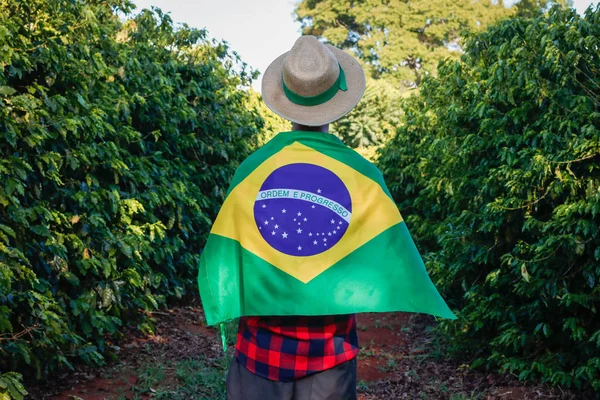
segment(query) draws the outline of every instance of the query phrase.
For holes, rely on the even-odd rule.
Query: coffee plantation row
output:
[[[133,17],[129,1],[5,0],[0,1],[0,59],[4,67],[0,82],[0,265],[0,371],[18,371],[30,378],[43,378],[61,366],[69,368],[77,361],[95,365],[114,352],[106,338],[118,338],[120,330],[128,326],[151,330],[144,313],[196,292],[195,280],[199,255],[230,178],[238,163],[253,150],[264,123],[254,107],[249,107],[250,95],[238,87],[248,86],[255,75],[225,44],[207,40],[205,31],[184,26],[176,28],[167,14],[146,10]],[[14,375],[6,375],[0,387],[18,398]]]
[[[380,154],[379,164],[426,261],[432,278],[459,317],[458,322],[441,322],[440,335],[447,339],[448,350],[472,362],[471,366],[489,367],[514,374],[520,378],[540,380],[565,387],[600,386],[600,160],[600,8],[581,17],[573,10],[555,8],[547,15],[532,20],[517,18],[503,21],[480,35],[468,39],[462,62],[444,62],[439,68],[439,79],[426,80],[418,95],[403,103],[403,124]]]

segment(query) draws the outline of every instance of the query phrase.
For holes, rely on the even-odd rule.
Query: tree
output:
[[[436,73],[436,66],[442,60],[448,57],[455,59],[459,57],[462,47],[461,34],[463,30],[481,31],[494,22],[515,15],[515,9],[504,7],[503,1],[481,0],[476,1],[428,0],[405,1],[401,0],[303,0],[296,9],[297,19],[301,22],[303,34],[315,35],[340,48],[349,49],[369,66],[369,72],[375,78],[383,78],[401,88],[409,88],[418,87],[425,76]]]
[[[505,8],[502,3],[495,4],[490,0],[475,1],[421,0],[408,2],[400,0],[304,0],[296,8],[296,18],[301,22],[303,33],[315,35],[336,46],[347,50],[359,59],[363,65],[368,79],[368,88],[364,97],[355,109],[345,117],[332,125],[332,131],[352,147],[364,149],[384,143],[401,112],[399,106],[401,99],[413,89],[418,87],[425,76],[435,75],[437,63],[446,58],[458,59],[461,53],[461,33],[464,29],[479,30],[498,20],[514,15],[515,9]]]
[[[563,7],[573,7],[573,0],[520,0],[515,4],[516,10],[516,15],[522,17],[530,18],[534,17],[539,16],[545,12],[553,5],[559,5]]]
[[[341,138],[346,145],[354,148],[363,149],[383,142],[392,135],[400,119],[401,111],[398,105],[401,97],[401,93],[384,80],[376,80],[368,77],[366,89],[362,99],[355,108],[350,111],[346,116],[332,124],[331,132]]]
[[[432,278],[459,317],[457,322],[442,322],[440,330],[449,340],[450,350],[474,361],[472,366],[500,369],[526,379],[541,379],[556,385],[600,388],[600,284],[600,8],[588,11],[583,19],[573,10],[554,7],[549,14],[532,19],[516,18],[504,21],[467,40],[462,60],[441,63],[438,78],[425,78],[418,94],[403,102],[404,115],[394,138],[380,152],[379,163],[394,198],[406,213],[407,223],[424,255]]]

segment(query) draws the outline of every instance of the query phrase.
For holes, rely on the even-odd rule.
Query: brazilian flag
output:
[[[236,171],[225,199],[201,256],[198,281],[202,301],[208,325],[212,325],[242,316],[327,315],[367,312],[400,311],[425,313],[447,318],[455,318],[429,278],[419,253],[378,169],[330,133],[293,131],[280,133],[245,160]]]

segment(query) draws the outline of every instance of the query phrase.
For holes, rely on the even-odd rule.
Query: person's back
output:
[[[264,103],[276,113],[293,122],[292,131],[281,132],[243,161],[233,177],[223,205],[214,223],[200,259],[198,282],[207,324],[214,325],[240,317],[236,354],[229,369],[227,380],[228,400],[357,399],[356,383],[358,344],[355,313],[391,311],[420,312],[447,318],[456,318],[435,289],[403,219],[378,169],[328,131],[329,123],[342,117],[356,105],[365,90],[365,78],[361,67],[353,57],[308,35],[297,40],[291,51],[277,58],[267,69],[263,78],[262,91]]]
[[[227,381],[227,396],[229,400],[246,399],[277,400],[296,399],[356,399],[356,357],[359,351],[355,315],[240,317],[235,356],[229,371]],[[341,117],[354,107],[364,92],[365,81],[361,66],[354,59],[342,51],[322,44],[313,36],[305,36],[298,39],[291,51],[276,59],[268,68],[263,79],[263,97],[267,105],[275,112],[293,122],[292,131],[312,132],[316,135],[328,135],[328,123]],[[350,83],[346,82],[348,71]]]

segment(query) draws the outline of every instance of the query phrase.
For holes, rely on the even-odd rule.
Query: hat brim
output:
[[[331,45],[326,45],[333,53],[344,70],[348,89],[344,91],[339,90],[336,95],[326,102],[315,106],[304,106],[293,103],[286,96],[283,90],[282,79],[282,68],[287,52],[278,57],[269,65],[264,74],[261,87],[262,96],[265,103],[273,112],[286,119],[299,124],[309,126],[320,126],[337,120],[354,108],[361,98],[365,90],[366,82],[363,70],[359,63],[351,56],[345,52]]]

